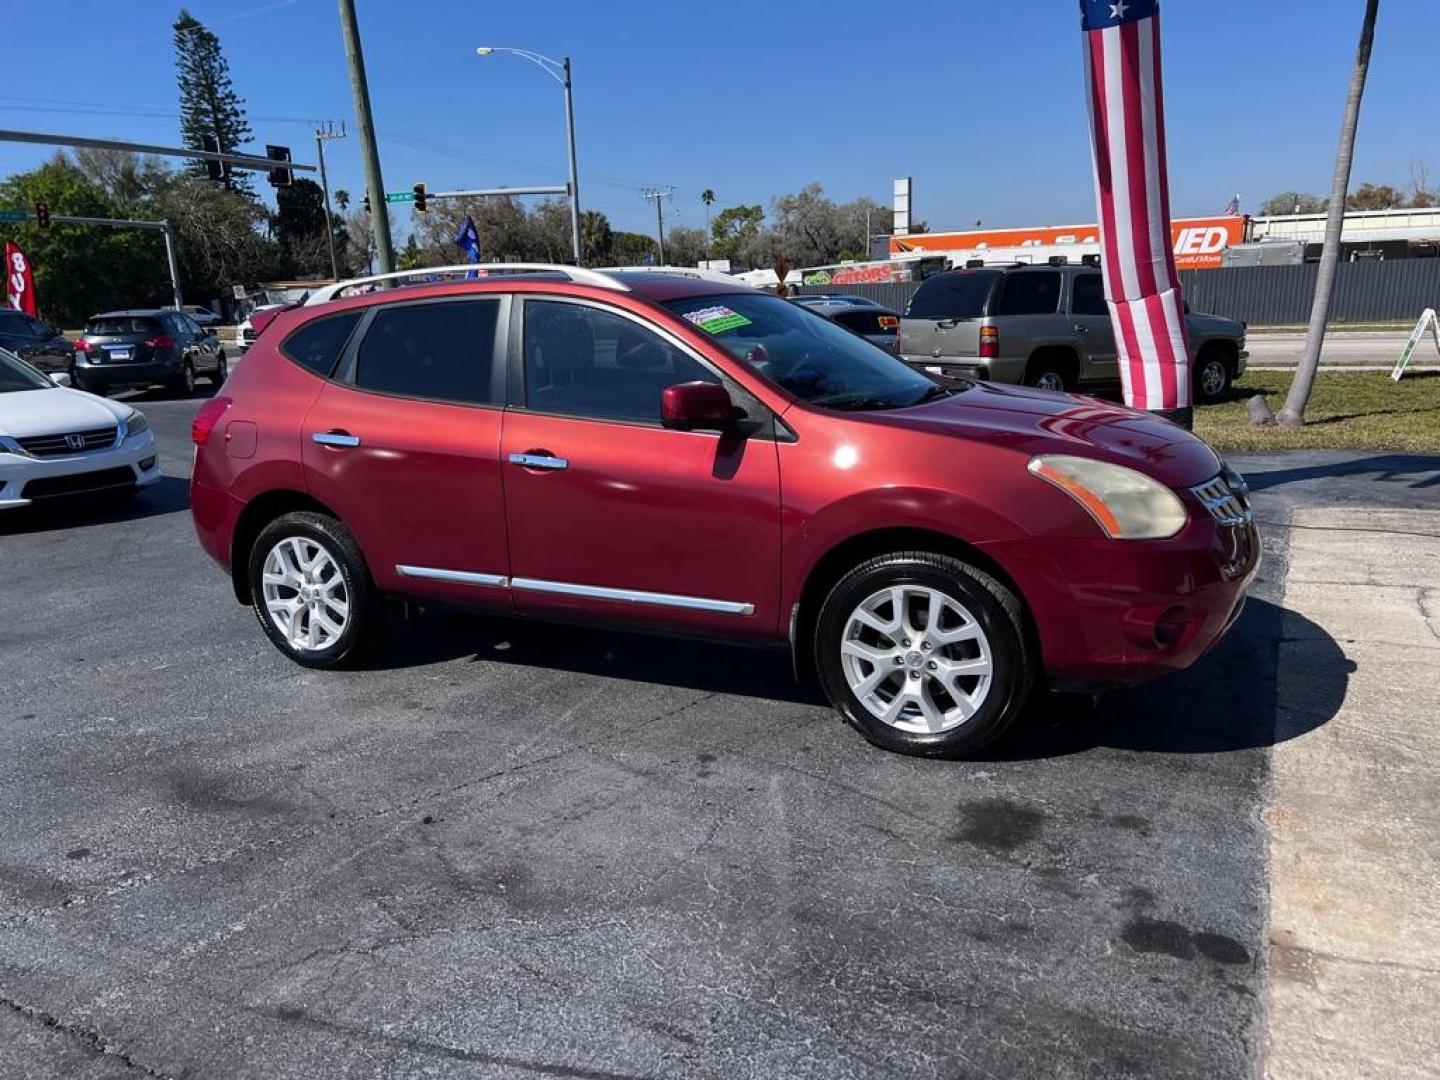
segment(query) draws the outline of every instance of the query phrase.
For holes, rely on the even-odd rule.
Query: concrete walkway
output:
[[[1376,1077],[1391,1080],[1440,1076],[1440,510],[1296,509],[1291,514],[1289,561],[1279,658],[1279,712],[1266,817],[1271,841],[1269,1052],[1266,1071],[1273,1080]],[[1317,655],[1339,643],[1351,665],[1338,710],[1317,676]]]

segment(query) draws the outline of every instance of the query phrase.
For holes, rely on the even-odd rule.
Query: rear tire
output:
[[[170,381],[169,388],[176,395],[188,398],[195,395],[197,384],[195,370],[192,360],[187,359],[183,362],[180,372]]]
[[[377,642],[383,621],[383,606],[358,545],[350,531],[336,519],[320,513],[299,510],[277,518],[261,530],[248,556],[248,574],[252,605],[263,630],[277,648],[294,662],[310,668],[331,668],[353,665]]]
[[[1232,368],[1223,350],[1212,346],[1208,346],[1202,349],[1195,363],[1193,379],[1194,397],[1197,404],[1212,404],[1225,400],[1232,383]]]
[[[1036,680],[1037,658],[1027,639],[1020,601],[1009,588],[989,574],[957,558],[932,552],[910,551],[879,556],[857,566],[834,584],[820,611],[815,636],[815,665],[825,692],[839,713],[869,741],[887,750],[922,756],[960,757],[976,753],[999,738],[1020,713]]]
[[[1025,384],[1032,387],[1057,392],[1068,392],[1074,389],[1075,384],[1068,365],[1058,357],[1041,355],[1030,359],[1026,366]]]
[[[228,364],[227,359],[223,351],[219,355],[216,368],[210,379],[213,386],[218,389],[223,385],[228,375]]]

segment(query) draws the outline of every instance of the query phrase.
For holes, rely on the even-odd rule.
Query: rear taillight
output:
[[[171,348],[174,344],[173,338],[168,335],[159,335],[145,340],[144,345],[154,348]]]
[[[232,398],[220,396],[211,398],[202,405],[193,418],[191,428],[191,440],[197,446],[202,446],[207,443],[216,425],[232,403]]]
[[[991,326],[982,326],[979,332],[979,358],[994,359],[999,357],[999,331],[997,327]]]
[[[90,348],[89,344],[83,339],[78,339],[74,341],[73,346],[74,351],[78,353],[87,354]]]

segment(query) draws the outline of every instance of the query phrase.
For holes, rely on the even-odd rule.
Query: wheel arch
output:
[[[340,520],[333,510],[307,493],[292,489],[274,489],[257,496],[248,503],[238,516],[232,535],[230,551],[230,568],[234,595],[241,604],[249,605],[252,599],[248,579],[249,552],[259,534],[268,523],[285,514],[297,511],[310,511],[325,514]]]
[[[809,643],[813,641],[820,608],[833,586],[850,570],[871,558],[891,552],[910,551],[929,551],[958,558],[994,577],[1015,595],[1022,611],[1025,632],[1037,655],[1041,655],[1039,634],[1024,593],[1015,580],[1000,564],[978,547],[949,533],[922,527],[902,526],[870,530],[852,535],[840,541],[823,553],[810,568],[790,617],[790,646],[796,675],[803,678],[813,673],[814,659]]]

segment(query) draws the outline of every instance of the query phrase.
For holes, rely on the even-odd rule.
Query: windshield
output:
[[[857,410],[907,407],[951,392],[876,346],[806,308],[771,295],[756,293],[687,298],[668,302],[664,305],[696,326],[746,365],[804,401],[829,408]]]
[[[0,393],[52,388],[54,384],[39,372],[11,353],[0,348]]]

